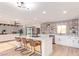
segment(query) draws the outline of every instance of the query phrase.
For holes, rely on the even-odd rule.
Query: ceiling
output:
[[[15,5],[13,3],[5,2],[0,2],[0,22],[10,23],[14,23],[12,22],[15,21],[16,19],[16,21],[21,23],[22,24],[26,24],[28,26],[35,25],[36,26],[40,26],[41,23],[46,22],[54,21],[67,20],[75,18],[78,18],[79,16],[79,3],[77,2],[34,2],[35,6],[36,7],[32,10],[30,10],[30,11],[25,9],[19,8]],[[46,14],[42,14],[43,11],[46,11]],[[62,12],[64,11],[68,12],[65,14]]]

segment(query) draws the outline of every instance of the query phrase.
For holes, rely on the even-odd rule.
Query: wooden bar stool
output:
[[[19,43],[17,47],[16,46],[15,51],[20,51],[22,47],[21,42],[21,38],[19,37],[15,37],[16,42]]]
[[[41,41],[39,40],[35,40],[35,43],[37,47],[39,44],[40,48],[40,51],[34,50],[40,53],[41,54],[42,53],[41,49],[42,51],[41,45]]]
[[[34,54],[36,54],[37,50],[36,52],[35,46],[36,48],[39,44],[40,46],[41,47],[41,42],[37,40],[30,39],[30,44],[32,52],[33,51],[30,55],[30,56]],[[33,48],[33,49],[32,50],[32,48]],[[40,55],[41,55],[41,54],[40,53]],[[40,48],[40,49],[41,49],[41,48]]]
[[[23,54],[27,54],[31,52],[28,46],[27,45],[29,42],[29,40],[25,38],[22,38],[21,41],[22,45],[24,48],[25,49],[20,52]],[[23,52],[27,51],[26,52],[26,53]]]

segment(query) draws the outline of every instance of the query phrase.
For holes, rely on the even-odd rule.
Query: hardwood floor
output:
[[[52,55],[55,56],[79,56],[79,48],[76,48],[65,46],[55,44],[54,46],[53,44],[53,51]]]
[[[51,56],[79,56],[79,48],[73,48],[74,47],[62,46],[62,45],[57,45],[57,44],[55,44],[53,45],[53,53],[51,54]],[[13,56],[14,55],[14,56],[18,56],[19,54],[20,56],[24,56],[18,52],[14,51],[14,49],[12,49],[16,47],[16,42],[15,41],[11,41],[11,42],[0,43],[0,53],[2,52],[4,52],[4,54],[2,53],[2,54],[0,54],[1,55],[7,56],[8,55],[9,56],[10,55],[10,56]],[[36,49],[39,49],[39,47],[36,48]],[[5,53],[4,51],[6,51]],[[7,52],[8,52],[8,53]],[[12,52],[12,53],[11,53]]]
[[[0,52],[2,52],[12,48],[16,47],[16,41],[12,41],[8,42],[0,43]]]
[[[29,54],[26,54],[26,51],[24,52],[25,54],[20,53],[20,51],[15,51],[16,45],[17,42],[15,41],[12,41],[8,42],[0,43],[0,56],[29,56]],[[40,51],[40,48],[39,50],[40,46],[37,46],[35,49],[38,51]],[[33,56],[40,56],[38,54],[34,54]],[[31,48],[29,43],[28,46],[30,48]]]

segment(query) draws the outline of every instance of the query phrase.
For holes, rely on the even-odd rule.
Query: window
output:
[[[66,34],[66,25],[58,25],[57,28],[57,33],[60,34]]]

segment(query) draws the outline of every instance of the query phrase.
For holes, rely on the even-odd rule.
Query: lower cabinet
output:
[[[73,41],[73,45],[71,46],[78,48],[79,48],[79,38],[73,38],[72,41],[73,39],[72,43]]]
[[[20,35],[18,34],[8,34],[4,35],[0,35],[0,42],[8,41],[11,40],[15,40],[15,37]]]
[[[56,44],[58,44],[66,46],[74,47],[79,48],[79,37],[75,38],[77,37],[73,37],[64,35],[57,35],[56,34],[55,39]]]

